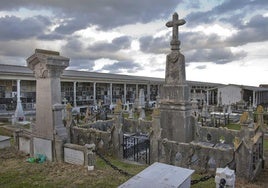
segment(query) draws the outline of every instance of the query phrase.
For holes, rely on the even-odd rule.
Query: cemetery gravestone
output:
[[[62,145],[67,139],[67,133],[66,129],[63,124],[62,117],[62,111],[65,105],[61,105],[61,93],[60,76],[65,68],[69,67],[69,58],[64,57],[60,56],[59,52],[36,49],[34,54],[27,59],[27,64],[30,69],[33,70],[36,80],[36,123],[32,131],[34,139],[33,140],[33,153],[45,154],[49,160],[62,160],[63,156],[63,149]]]

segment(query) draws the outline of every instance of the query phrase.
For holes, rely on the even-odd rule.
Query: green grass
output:
[[[87,167],[72,165],[66,163],[62,163],[46,162],[41,164],[35,163],[30,163],[26,162],[27,156],[22,156],[17,154],[13,149],[12,153],[5,149],[0,149],[0,164],[1,168],[0,173],[0,188],[5,187],[28,187],[83,187],[110,188],[117,187],[129,179],[130,177],[120,173],[109,166],[103,160],[98,157],[96,159],[96,165],[94,171],[87,171]],[[139,165],[126,163],[115,159],[111,157],[107,157],[110,162],[119,168],[129,173],[134,175],[138,173],[148,166],[146,165]]]
[[[229,129],[236,130],[240,130],[241,129],[241,125],[239,124],[229,124],[225,126]]]
[[[191,188],[215,188],[216,184],[215,183],[215,179],[213,178],[211,178],[206,181],[200,182],[191,186]],[[191,178],[193,180],[198,180],[202,177],[206,175],[202,174],[194,173]]]

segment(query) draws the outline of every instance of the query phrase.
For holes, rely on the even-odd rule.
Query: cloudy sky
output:
[[[111,73],[157,77],[165,77],[165,59],[170,50],[171,29],[165,26],[166,22],[170,20],[174,12],[178,12],[180,18],[184,18],[187,23],[180,28],[181,52],[185,55],[186,63],[186,74],[187,80],[250,85],[268,84],[268,0],[262,0],[126,0],[0,0],[0,64],[7,64],[26,65],[25,59],[34,53],[35,48],[59,51],[61,55],[71,58],[69,69]]]

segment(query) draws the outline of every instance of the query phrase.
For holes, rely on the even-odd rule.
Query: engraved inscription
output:
[[[84,165],[84,160],[85,162],[84,155],[83,151],[76,150],[68,148],[64,148],[64,161],[68,163],[80,165]]]

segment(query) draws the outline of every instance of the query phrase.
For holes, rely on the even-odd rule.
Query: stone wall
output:
[[[128,119],[124,119],[123,121],[123,125],[122,129],[124,133],[135,133],[139,132],[145,134],[149,133],[151,129],[152,125],[152,121],[138,120]]]
[[[111,130],[114,123],[114,119],[110,119],[112,120],[102,121],[98,121],[91,123],[90,123],[87,124],[79,127],[83,128],[92,128],[97,129],[103,131],[107,131]]]
[[[224,143],[232,145],[235,137],[241,137],[241,135],[240,131],[236,130],[233,130],[221,127],[220,128],[208,127],[203,127],[199,125],[198,125],[196,130],[195,139],[197,141],[203,142],[207,142],[215,144],[220,142],[220,138],[223,142],[224,139]]]
[[[203,143],[198,142],[184,143],[180,143],[164,139],[159,142],[159,161],[165,163],[177,166],[194,169],[200,172],[206,172],[209,170],[214,171],[220,167],[226,167],[229,163],[233,161],[233,148],[219,148],[207,145]]]
[[[187,143],[168,140],[167,138],[161,138],[160,118],[157,114],[153,119],[152,131],[150,136],[151,150],[151,163],[156,162],[156,161],[187,168],[195,169],[199,172],[206,172],[210,170],[214,172],[218,167],[227,167],[225,166],[233,164],[234,160],[233,139],[239,134],[239,131],[234,131],[223,128],[221,129],[208,127],[204,127],[197,125],[195,127],[196,132],[194,141]],[[221,143],[219,139],[221,136],[225,138],[225,143]],[[207,137],[208,133],[210,135],[209,142]],[[194,123],[194,120],[191,121]]]
[[[92,144],[94,143],[99,151],[106,152],[111,152],[112,147],[111,140],[111,132],[107,132],[98,130],[93,128],[87,128],[73,127],[71,130],[71,138],[72,138],[71,142],[72,144],[76,144],[84,146],[86,144]]]
[[[82,145],[82,146],[86,144],[93,144],[93,142],[96,146],[96,148],[100,153],[107,154],[112,154],[120,158],[122,158],[122,136],[123,138],[122,131],[122,121],[120,116],[115,116],[114,119],[105,121],[100,121],[93,123],[85,125],[81,127],[74,126],[70,128],[70,133],[71,143],[74,144]]]

